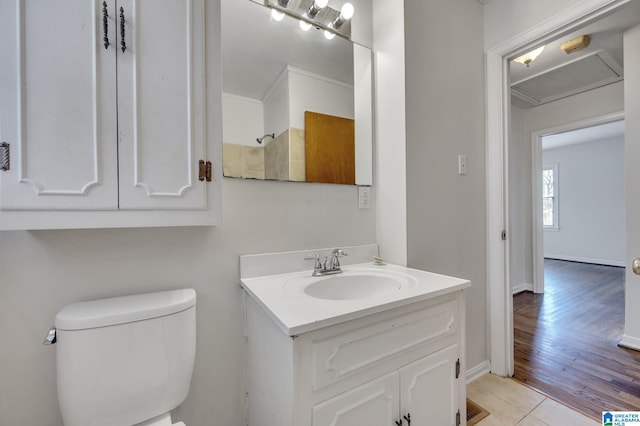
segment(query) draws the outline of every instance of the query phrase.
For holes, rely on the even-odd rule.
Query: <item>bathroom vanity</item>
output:
[[[258,276],[260,268],[244,267],[242,286],[244,291],[247,350],[247,424],[252,425],[282,426],[363,425],[449,425],[466,424],[464,345],[465,305],[464,289],[470,286],[470,281],[393,265],[365,261],[372,246],[344,248],[354,263],[343,266],[343,273],[330,276],[311,277],[311,269]],[[316,251],[281,254],[286,257],[313,255]],[[240,259],[243,266],[258,259],[250,255],[251,259]],[[266,263],[273,264],[273,258]]]

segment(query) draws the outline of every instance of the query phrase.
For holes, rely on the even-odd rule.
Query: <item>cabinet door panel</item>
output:
[[[11,169],[0,173],[0,210],[54,210],[117,209],[115,69],[115,50],[112,45],[106,50],[102,44],[102,1],[62,0],[54,2],[46,0],[0,1],[0,53],[3,63],[0,69],[0,139],[10,144]],[[116,4],[111,2],[107,27],[115,33],[113,18]]]
[[[387,426],[394,425],[399,418],[399,388],[398,373],[394,372],[328,400],[313,407],[313,426],[349,426],[356,425],[379,426]]]
[[[458,356],[457,345],[453,345],[408,365],[400,370],[400,386],[402,415],[410,414],[413,425],[449,425],[454,426],[456,422],[456,413],[458,409],[458,392],[455,376],[455,367]]]
[[[198,159],[205,159],[204,101],[205,97],[203,0],[122,0],[117,4],[124,9],[126,50],[118,55],[118,95],[120,190],[120,209],[206,209],[205,183],[198,181]]]

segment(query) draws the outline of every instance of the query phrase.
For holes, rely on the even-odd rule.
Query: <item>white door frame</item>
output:
[[[486,51],[486,105],[487,109],[486,144],[487,226],[487,273],[489,336],[491,371],[500,376],[512,376],[514,371],[513,342],[513,313],[511,287],[508,277],[508,240],[502,240],[502,232],[508,229],[508,212],[507,185],[510,108],[509,79],[507,58],[523,53],[537,44],[541,44],[561,36],[595,20],[634,0],[584,0],[563,12],[516,36]]]
[[[624,111],[618,111],[618,112],[607,114],[586,119],[532,132],[531,136],[532,148],[532,204],[533,208],[532,217],[533,253],[533,289],[534,293],[544,293],[544,231],[542,219],[542,187],[541,189],[543,161],[542,160],[542,138],[554,134],[577,130],[598,125],[619,121],[624,119]]]

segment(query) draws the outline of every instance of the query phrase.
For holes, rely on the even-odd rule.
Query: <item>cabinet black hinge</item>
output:
[[[200,181],[204,181],[211,182],[212,180],[212,163],[209,161],[199,160],[199,172],[198,176]]]
[[[456,379],[459,378],[460,374],[461,365],[460,360],[461,359],[457,359],[455,369],[455,377]]]
[[[506,230],[503,230],[501,235],[501,239],[504,241],[506,241],[507,237],[507,235]]]
[[[461,422],[461,414],[459,409],[456,414],[456,426],[460,426]]]

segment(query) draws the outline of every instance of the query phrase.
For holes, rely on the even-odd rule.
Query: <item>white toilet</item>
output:
[[[105,299],[72,304],[65,307],[55,316],[55,341],[57,349],[57,385],[59,404],[65,426],[172,426],[170,411],[184,402],[189,390],[195,357],[196,337],[196,294],[193,288],[162,292]],[[185,425],[181,422],[174,425]]]

